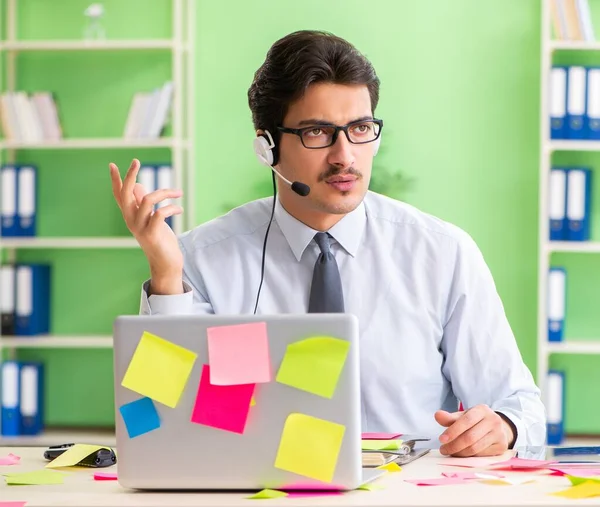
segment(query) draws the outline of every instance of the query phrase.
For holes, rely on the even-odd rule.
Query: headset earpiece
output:
[[[381,139],[381,135],[374,143],[373,152],[373,156],[376,156],[379,150]]]
[[[253,142],[254,150],[256,156],[259,162],[264,165],[268,167],[272,167],[275,162],[274,157],[274,153],[273,149],[275,146],[273,139],[269,131],[265,131],[263,135],[256,136]]]

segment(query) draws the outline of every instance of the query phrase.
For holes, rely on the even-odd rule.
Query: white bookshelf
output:
[[[195,160],[194,144],[195,130],[194,114],[195,108],[195,38],[196,0],[171,0],[172,12],[172,38],[103,40],[97,41],[75,40],[19,40],[17,32],[18,21],[18,0],[5,0],[6,16],[0,20],[0,56],[4,56],[4,64],[0,66],[0,91],[14,91],[19,70],[16,55],[22,52],[88,52],[91,60],[97,52],[138,51],[170,52],[172,62],[170,79],[173,84],[173,97],[170,118],[171,136],[152,139],[107,138],[67,138],[54,142],[28,143],[0,140],[0,159],[2,163],[13,163],[19,150],[73,150],[170,149],[174,188],[193,189]],[[28,249],[138,249],[139,245],[133,237],[46,237],[18,238],[0,237],[0,255],[5,251],[8,263],[14,261],[19,250]],[[113,342],[113,336],[59,335],[29,336],[0,336],[0,364],[5,351],[10,358],[21,348],[90,349],[111,349]],[[0,445],[52,445],[72,441],[114,445],[114,432],[97,433],[82,430],[50,430],[39,436],[32,437],[0,438]],[[177,235],[194,225],[194,210],[193,191],[185,192],[183,205],[185,214],[173,217],[173,228]],[[61,97],[62,102],[68,101],[70,97]],[[107,151],[107,165],[111,157]],[[41,165],[38,171],[45,171]],[[107,180],[109,175],[106,167]]]

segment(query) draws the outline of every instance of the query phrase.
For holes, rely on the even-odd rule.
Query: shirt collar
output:
[[[354,210],[346,215],[327,232],[353,257],[356,255],[364,230],[366,222],[366,214],[364,202],[361,202],[359,206]],[[318,231],[311,228],[295,218],[285,210],[277,197],[275,211],[275,219],[294,254],[299,262],[303,253]]]

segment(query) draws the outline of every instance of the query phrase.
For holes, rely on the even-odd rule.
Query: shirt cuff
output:
[[[193,289],[187,282],[183,282],[184,294],[166,295],[152,295],[148,297],[148,292],[150,280],[148,280],[142,284],[141,296],[140,315],[174,315],[191,314],[193,307]]]
[[[501,414],[509,420],[514,426],[516,433],[516,438],[514,443],[511,449],[516,449],[527,446],[527,438],[525,425],[523,423],[520,418],[511,413],[507,411],[501,410],[497,410],[496,413]]]

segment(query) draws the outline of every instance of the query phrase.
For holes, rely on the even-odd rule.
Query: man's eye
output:
[[[323,129],[319,128],[313,128],[306,131],[305,132],[305,136],[312,137],[316,137],[323,134]]]

